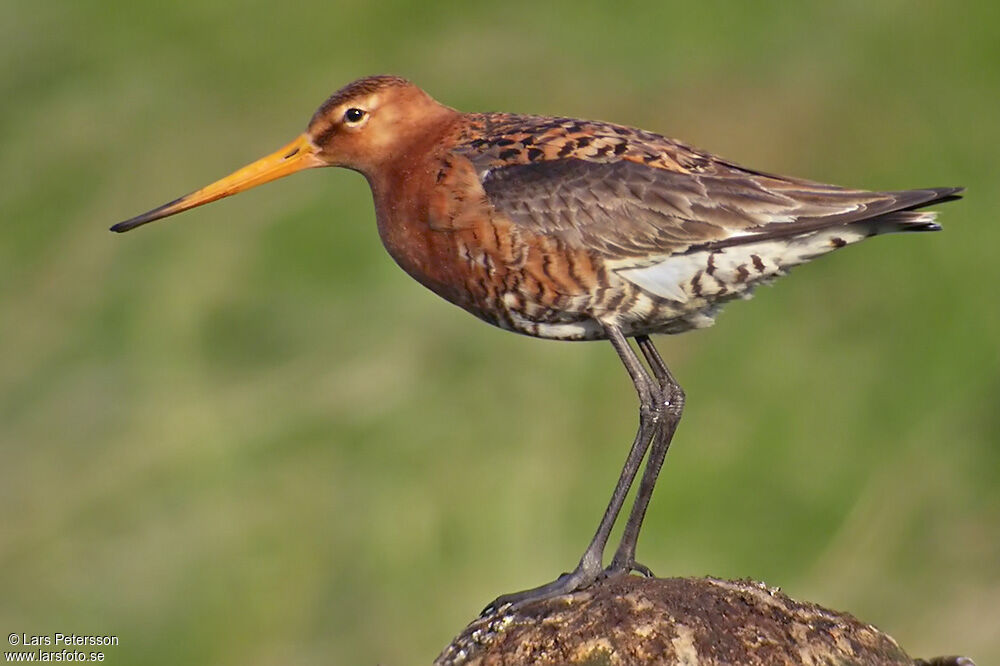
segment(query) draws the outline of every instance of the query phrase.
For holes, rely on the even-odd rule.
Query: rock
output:
[[[614,576],[576,593],[527,604],[512,610],[510,606],[488,612],[471,623],[438,657],[434,666],[572,665],[585,666],[612,666],[642,664],[697,666],[735,665],[747,666],[822,665],[923,666],[974,666],[970,660],[954,657],[915,662],[891,637],[849,615],[790,599],[778,590],[753,581],[728,581],[709,578],[644,578],[636,576]]]

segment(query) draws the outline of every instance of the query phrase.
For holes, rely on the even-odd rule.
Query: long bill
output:
[[[252,163],[221,179],[199,190],[135,217],[114,225],[110,229],[115,232],[124,232],[147,223],[179,213],[190,209],[243,191],[302,170],[327,165],[317,154],[317,149],[307,134],[302,134],[293,141],[277,151]]]

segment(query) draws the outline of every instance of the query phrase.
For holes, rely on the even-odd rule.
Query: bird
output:
[[[613,575],[653,573],[635,559],[639,532],[662,465],[685,406],[685,393],[649,338],[654,334],[676,334],[712,325],[720,307],[787,273],[790,268],[870,237],[886,233],[939,231],[935,213],[924,207],[960,198],[961,186],[878,192],[853,189],[758,171],[653,132],[608,122],[508,113],[464,113],[442,104],[407,79],[388,74],[361,78],[337,90],[315,111],[304,133],[280,149],[203,188],[111,227],[120,233],[306,169],[333,166],[360,172],[371,186],[378,232],[388,253],[402,269],[423,286],[489,324],[524,335],[564,341],[609,340],[634,385],[639,404],[639,426],[599,525],[574,569],[548,583],[497,598],[486,610],[572,593]],[[605,567],[604,551],[640,469],[642,474],[616,550]]]

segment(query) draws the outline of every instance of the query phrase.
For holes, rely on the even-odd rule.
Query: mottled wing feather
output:
[[[742,168],[659,135],[613,125],[568,119],[551,119],[493,114],[486,116],[478,138],[459,149],[476,167],[489,201],[503,216],[538,233],[559,237],[571,246],[584,247],[611,257],[661,255],[799,235],[832,226],[843,225],[917,207],[954,196],[958,187],[897,192],[868,192],[766,174]]]

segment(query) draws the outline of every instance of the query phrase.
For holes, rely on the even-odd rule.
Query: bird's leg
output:
[[[639,427],[611,498],[596,532],[574,571],[562,575],[554,581],[539,587],[499,597],[483,610],[484,614],[508,604],[519,604],[569,593],[589,586],[602,575],[603,553],[611,532],[655,432],[659,421],[659,414],[656,407],[660,390],[657,382],[651,378],[638,357],[626,340],[619,328],[607,325],[606,330],[609,339],[617,351],[631,378],[638,394],[640,405]]]
[[[640,335],[636,337],[637,343],[651,369],[655,378],[661,389],[666,387],[670,383],[677,384],[665,363],[660,356],[648,335]]]
[[[624,529],[621,541],[608,569],[608,573],[626,573],[636,570],[651,576],[649,569],[635,562],[636,545],[641,525],[666,454],[681,417],[685,401],[685,394],[661,358],[648,336],[637,336],[637,342],[659,385],[657,393],[657,411],[663,420],[654,437],[650,453],[630,515]]]
[[[659,423],[659,415],[656,408],[656,400],[660,392],[657,383],[652,380],[639,359],[626,340],[619,329],[608,326],[607,331],[609,338],[619,355],[633,382],[639,398],[640,407],[639,428],[612,495],[598,528],[582,558],[580,564],[600,569],[605,546],[643,459]]]

